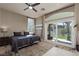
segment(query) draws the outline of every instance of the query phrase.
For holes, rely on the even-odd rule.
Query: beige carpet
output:
[[[44,56],[79,56],[79,52],[75,51],[71,52],[73,51],[70,51],[56,47],[53,47],[53,48],[48,51],[48,52],[43,55]]]
[[[44,41],[42,42],[37,43],[39,44],[35,44],[31,46],[23,48],[18,51],[20,52],[16,54],[12,52],[11,51],[11,47],[9,45],[5,47],[6,46],[1,46],[0,49],[0,56],[42,56],[43,55],[53,47],[53,42],[51,41]]]
[[[60,45],[56,47],[54,46],[52,41],[45,41],[43,42],[38,43],[40,44],[36,44],[32,46],[19,50],[19,55],[22,56],[79,56],[79,52],[77,52],[77,51],[70,48],[69,47],[61,46]]]
[[[53,47],[53,43],[52,43],[45,41],[46,42],[41,42],[37,44],[35,44],[31,46],[24,48],[20,50],[19,49],[19,53],[16,55],[25,56],[42,56],[43,55]]]
[[[19,54],[18,52],[16,55],[10,51],[10,46],[6,46],[8,47],[6,48],[7,47],[0,47],[0,55],[11,56],[11,55],[14,56],[71,56],[76,55],[74,56],[79,56],[79,52],[77,52],[77,51],[70,48],[69,47],[61,46],[60,45],[56,47],[54,46],[52,41],[45,41],[41,42],[37,43],[39,44],[35,44],[33,45],[19,50]],[[7,49],[7,51],[5,50]]]

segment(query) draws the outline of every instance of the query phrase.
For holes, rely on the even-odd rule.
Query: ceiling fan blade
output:
[[[30,5],[33,7],[39,5],[41,3],[36,3],[34,4]]]
[[[26,3],[25,4],[29,6],[31,5],[27,3]]]
[[[28,9],[30,7],[28,7],[24,9],[24,11]]]
[[[34,8],[32,9],[36,12],[38,11]]]

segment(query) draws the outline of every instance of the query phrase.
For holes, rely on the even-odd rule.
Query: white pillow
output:
[[[35,33],[33,32],[29,32],[30,35],[33,35]]]

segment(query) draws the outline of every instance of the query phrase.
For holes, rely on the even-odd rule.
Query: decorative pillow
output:
[[[29,32],[30,35],[35,35],[35,33],[33,32]]]
[[[21,32],[13,32],[14,34],[14,36],[22,36]]]
[[[24,35],[29,35],[29,32],[24,32]]]

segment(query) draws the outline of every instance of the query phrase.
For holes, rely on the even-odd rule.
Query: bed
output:
[[[29,35],[25,36],[16,36],[12,37],[11,45],[12,49],[13,52],[17,53],[19,49],[21,49],[28,46],[32,45],[41,41],[39,36],[33,35]]]

